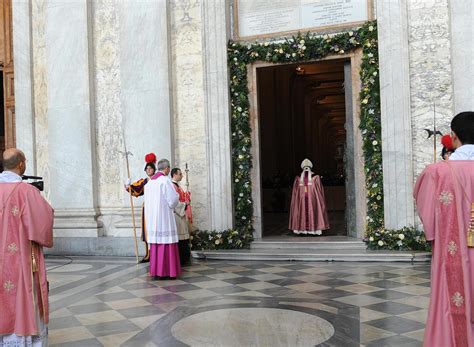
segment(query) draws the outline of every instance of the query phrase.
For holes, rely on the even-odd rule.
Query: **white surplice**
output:
[[[470,144],[465,144],[467,145],[463,145],[456,149],[454,153],[453,152],[449,158],[449,160],[474,160],[474,145]]]
[[[179,196],[174,187],[172,182],[168,176],[161,176],[154,180],[150,180],[145,186],[145,192],[144,196],[145,204],[145,223],[148,235],[148,242],[151,244],[170,244],[178,242],[178,238],[177,227],[174,214],[174,209],[177,205],[179,201]]]

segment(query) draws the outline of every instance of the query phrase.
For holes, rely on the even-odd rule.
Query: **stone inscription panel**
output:
[[[272,34],[273,33],[294,31],[306,29],[314,29],[331,26],[355,23],[368,20],[368,0],[236,0],[237,8],[238,33],[240,37],[245,37]]]

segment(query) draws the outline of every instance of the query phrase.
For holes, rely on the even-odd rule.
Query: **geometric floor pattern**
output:
[[[185,267],[182,276],[175,280],[152,280],[147,274],[147,264],[135,264],[133,258],[77,257],[70,258],[49,256],[46,260],[50,285],[50,305],[49,342],[51,346],[123,346],[256,345],[273,345],[366,346],[421,346],[430,293],[430,264],[414,265],[403,263],[357,263],[194,261],[192,265]],[[314,323],[309,327],[297,322],[312,322],[312,318],[321,320],[321,324]]]

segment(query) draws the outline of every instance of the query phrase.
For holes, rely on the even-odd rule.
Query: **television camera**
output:
[[[38,190],[43,191],[44,189],[44,183],[43,178],[44,177],[23,175],[22,178],[24,180],[28,181],[32,180],[34,182],[26,182],[29,184],[37,188]]]

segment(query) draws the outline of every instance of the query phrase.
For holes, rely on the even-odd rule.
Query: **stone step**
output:
[[[192,251],[192,256],[197,259],[217,260],[252,261],[322,261],[374,262],[430,262],[432,253],[424,252],[381,251],[341,249],[337,250],[307,249],[286,250],[266,249],[250,250],[196,250]]]
[[[366,250],[366,245],[362,240],[346,241],[313,241],[307,240],[309,241],[253,241],[251,244],[251,249],[254,250],[276,249],[281,250],[293,250],[297,249],[318,250],[336,250],[341,249],[362,250]]]

